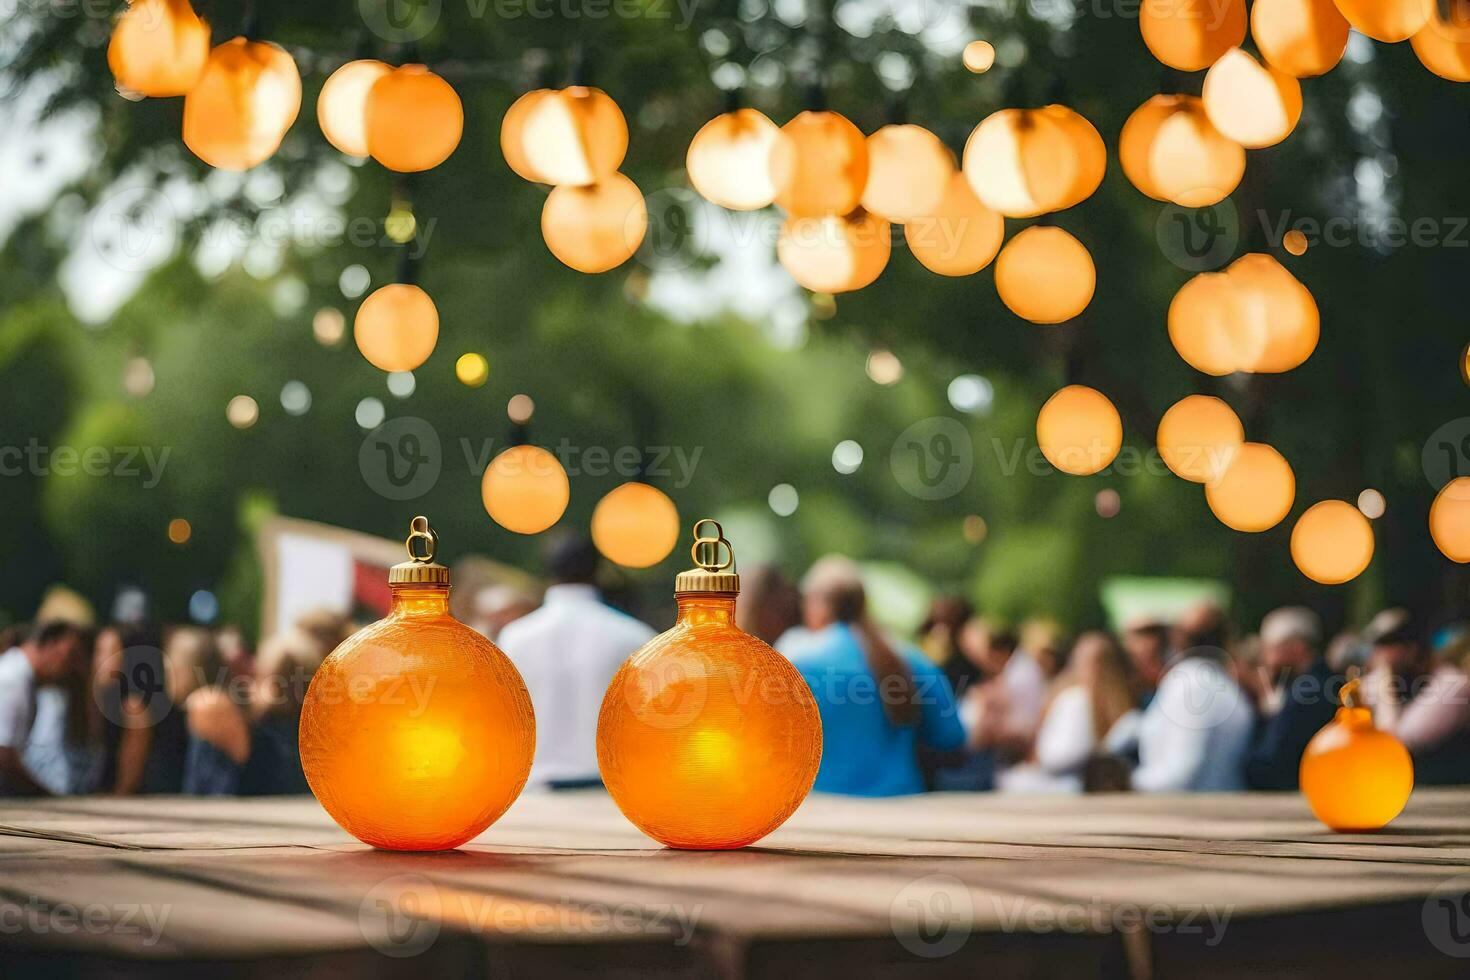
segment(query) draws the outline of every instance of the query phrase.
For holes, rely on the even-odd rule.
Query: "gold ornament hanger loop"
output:
[[[691,547],[691,555],[696,566],[706,572],[718,572],[730,568],[734,562],[733,549],[730,542],[724,537],[722,526],[715,520],[706,518],[696,522],[693,529],[694,541]],[[707,524],[714,529],[714,537],[705,536],[701,531]],[[721,561],[722,546],[725,554]]]
[[[437,549],[438,537],[425,516],[416,516],[411,521],[410,532],[405,542],[405,546],[411,561],[425,564],[433,562]],[[419,548],[415,543],[421,543],[423,554],[419,554]]]

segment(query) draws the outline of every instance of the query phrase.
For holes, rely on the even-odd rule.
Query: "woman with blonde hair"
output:
[[[1055,679],[1029,761],[999,774],[998,789],[1015,792],[1081,792],[1085,766],[1116,726],[1131,724],[1137,715],[1124,661],[1116,643],[1108,633],[1092,631],[1082,634],[1073,646],[1068,665]]]

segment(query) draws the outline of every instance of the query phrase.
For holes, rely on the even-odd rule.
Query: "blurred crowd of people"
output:
[[[821,712],[825,745],[815,790],[868,797],[936,791],[1018,792],[1291,790],[1297,787],[1299,762],[1310,738],[1333,718],[1345,678],[1360,674],[1360,690],[1378,725],[1400,737],[1413,755],[1418,785],[1470,782],[1470,623],[1451,622],[1432,631],[1407,609],[1385,609],[1357,630],[1328,637],[1316,612],[1296,605],[1276,609],[1250,631],[1235,631],[1222,608],[1202,603],[1171,621],[1140,617],[1116,634],[1093,628],[1068,639],[1055,624],[1033,620],[1015,628],[980,614],[962,597],[940,597],[910,644],[879,627],[870,613],[859,566],[836,555],[815,563],[797,586],[773,565],[745,571],[737,623],[788,656],[811,688]],[[319,611],[250,648],[238,628],[153,627],[140,616],[93,631],[59,619],[0,631],[0,795],[181,793],[203,795],[264,795],[308,792],[296,742],[300,707],[315,668],[358,626],[345,616]],[[603,693],[623,660],[655,634],[652,628],[613,606],[598,588],[601,560],[589,540],[571,535],[548,544],[544,595],[499,584],[474,594],[468,622],[506,650],[528,684],[539,724],[531,785],[551,789],[598,786],[595,731]]]

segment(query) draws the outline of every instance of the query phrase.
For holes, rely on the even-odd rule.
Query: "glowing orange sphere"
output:
[[[525,151],[525,126],[535,105],[554,91],[550,89],[537,89],[521,95],[508,109],[502,120],[500,135],[500,146],[506,162],[517,175],[531,182],[548,183],[545,177],[531,167]]]
[[[1262,55],[1272,67],[1300,78],[1321,75],[1335,67],[1345,53],[1350,27],[1332,0],[1255,0],[1250,14],[1251,34]]]
[[[1236,284],[1224,273],[1207,272],[1196,275],[1180,288],[1170,304],[1167,321],[1170,340],[1180,357],[1197,370],[1215,376],[1222,376],[1249,369],[1260,360],[1268,341],[1268,326],[1260,310],[1245,302]]]
[[[328,142],[343,153],[353,156],[364,157],[368,155],[366,127],[366,104],[369,92],[377,81],[392,71],[392,67],[378,60],[362,59],[346,63],[331,74],[323,85],[317,101],[317,113],[319,125]]]
[[[1161,198],[1186,207],[1207,207],[1227,197],[1238,185],[1245,169],[1245,152],[1242,146],[1220,133],[1210,121],[1201,100],[1191,96],[1174,97],[1173,111],[1159,123],[1148,149],[1148,174],[1153,188]]]
[[[968,43],[962,52],[962,61],[967,70],[977,74],[986,72],[993,66],[995,58],[995,49],[990,42],[983,40],[977,40]]]
[[[273,43],[251,41],[238,37],[214,47],[198,83],[185,95],[182,134],[187,148],[207,164],[223,170],[246,170],[262,162],[273,154],[300,111],[301,81],[295,62],[286,51]]]
[[[626,120],[617,103],[602,90],[585,86],[572,86],[561,90],[549,92],[529,102],[521,126],[521,147],[527,171],[539,175],[538,180],[557,185],[584,186],[606,181],[617,172],[626,154],[629,138]]]
[[[891,253],[891,226],[888,222],[859,208],[846,216],[805,217],[789,216],[782,224],[777,245],[777,256],[782,265],[797,283],[815,292],[838,293],[860,289],[872,283],[886,266]]]
[[[1413,760],[1404,745],[1390,733],[1375,728],[1369,708],[1345,705],[1339,709],[1333,721],[1314,735],[1303,755],[1299,771],[1301,790],[1316,818],[1333,830],[1341,832],[1373,831],[1387,825],[1403,810],[1414,788]]]
[[[953,155],[932,132],[916,124],[885,125],[867,138],[869,174],[860,202],[865,209],[889,221],[902,223],[933,212],[946,192],[950,177],[955,171]]]
[[[1264,66],[1240,49],[1232,48],[1208,70],[1203,85],[1203,101],[1210,121],[1221,134],[1245,147],[1258,148],[1274,145],[1290,134],[1300,118],[1302,107],[1301,85],[1294,76],[1269,66]]]
[[[1133,112],[1125,122],[1119,137],[1119,160],[1125,175],[1138,190],[1157,201],[1165,199],[1154,186],[1151,174],[1151,149],[1159,128],[1175,111],[1180,97],[1160,95],[1150,99]]]
[[[1105,174],[1107,162],[1106,148],[1101,136],[1094,125],[1079,113],[1063,105],[1048,105],[1039,110],[1041,114],[1055,121],[1067,132],[1072,143],[1076,160],[1076,176],[1071,187],[1063,198],[1060,209],[1075,206],[1090,197],[1097,189]]]
[[[1277,450],[1265,444],[1247,442],[1242,444],[1218,479],[1206,485],[1206,500],[1212,512],[1225,525],[1237,531],[1258,532],[1272,528],[1288,515],[1294,500],[1295,480],[1290,466]]]
[[[1411,45],[1421,63],[1430,71],[1451,81],[1462,82],[1470,81],[1470,8],[1452,2],[1449,20],[1441,17],[1437,4],[1428,22],[1411,37]]]
[[[1288,253],[1294,256],[1303,255],[1307,250],[1308,242],[1304,233],[1297,229],[1291,229],[1283,237],[1283,246]]]
[[[1162,459],[1171,471],[1182,478],[1196,483],[1208,483],[1218,479],[1229,465],[1238,449],[1244,443],[1244,428],[1236,413],[1223,401],[1215,397],[1195,394],[1185,397],[1169,408],[1160,420],[1155,443]]]
[[[740,108],[716,117],[704,125],[691,141],[686,157],[686,166],[691,185],[704,198],[721,207],[739,211],[757,210],[768,206],[775,198],[776,190],[770,176],[770,157],[780,129],[760,111],[750,108]]]
[[[1354,579],[1366,569],[1374,554],[1374,536],[1368,519],[1356,506],[1340,500],[1327,500],[1315,504],[1302,514],[1293,528],[1290,545],[1293,561],[1305,576],[1321,584],[1337,585]]]
[[[792,663],[764,642],[740,630],[733,621],[738,583],[719,591],[678,591],[676,624],[627,659],[607,689],[598,721],[597,744],[600,773],[616,805],[640,830],[669,847],[692,849],[730,849],[752,844],[780,826],[807,796],[815,779],[822,751],[822,725],[813,693]],[[707,572],[708,585],[694,588],[718,587]]]
[[[1075,475],[1089,475],[1100,471],[1113,461],[1121,447],[1123,431],[1120,416],[1110,400],[1096,389],[1079,385],[1072,385],[1063,388],[1052,395],[1039,411],[1036,427],[1038,444],[1047,460],[1060,471]]]
[[[390,850],[432,851],[457,847],[480,834],[514,802],[527,781],[535,749],[535,719],[526,686],[513,664],[493,643],[449,615],[447,585],[394,584],[389,616],[355,633],[328,656],[312,678],[300,717],[300,750],[303,769],[314,795],[337,823],[364,843]]]
[[[1265,342],[1254,357],[1242,357],[1240,369],[1262,373],[1278,373],[1291,370],[1305,362],[1315,350],[1320,336],[1320,313],[1311,292],[1273,257],[1264,253],[1248,253],[1231,264],[1225,271],[1241,304],[1239,308],[1254,332],[1259,333],[1259,324],[1265,324]]]
[[[445,161],[456,149],[462,136],[464,119],[462,101],[449,83],[422,64],[408,64],[393,70],[376,81],[370,90],[366,102],[366,142],[371,156],[386,168],[400,172],[416,172],[432,169]]]
[[[622,264],[636,252],[644,237],[647,227],[647,211],[642,193],[630,179],[618,172],[598,183],[585,186],[564,185],[554,188],[543,205],[541,227],[544,240],[554,256],[566,265],[578,271],[591,274],[605,272]]]
[[[1030,217],[1065,207],[1079,184],[1079,172],[1082,168],[1074,132],[1054,115],[1040,110],[1002,109],[985,118],[974,130],[967,141],[963,156],[963,170],[978,198],[990,208],[1008,217]]]
[[[1460,477],[1451,481],[1440,490],[1431,506],[1429,516],[1429,528],[1434,542],[1444,555],[1458,563],[1470,563],[1470,477]]]
[[[1143,0],[1139,13],[1140,29],[1146,46],[1160,62],[1182,71],[1197,71],[1208,67],[1230,48],[1237,46],[1244,40],[1247,25],[1246,0]]]
[[[565,470],[555,455],[540,447],[522,445],[512,447],[499,454],[484,471],[481,488],[482,501],[490,517],[508,530],[522,534],[537,534],[553,526],[562,516],[569,500],[569,481]]]
[[[860,130],[840,114],[828,111],[804,111],[783,126],[771,151],[769,173],[776,192],[775,201],[790,214],[800,217],[818,217],[828,215],[845,215],[858,206],[868,178],[869,162],[867,143]]]
[[[435,304],[424,290],[413,284],[391,283],[377,289],[365,299],[358,309],[354,323],[354,339],[362,355],[377,368],[390,372],[412,371],[423,364],[436,347],[439,329],[439,318]]]
[[[119,87],[148,97],[166,97],[184,95],[198,82],[210,55],[210,27],[194,11],[188,0],[133,0],[114,28],[108,47],[108,64]]]
[[[979,271],[993,260],[1001,247],[1004,235],[1004,219],[978,200],[963,173],[953,172],[946,182],[946,191],[931,214],[913,219],[904,226],[905,239],[915,258],[929,270],[945,276],[967,276]]]
[[[1096,285],[1095,266],[1085,246],[1066,231],[1052,226],[1034,226],[1025,229],[1013,237],[1000,252],[996,265],[995,277],[997,291],[1004,304],[1017,315],[1034,323],[1049,324],[1061,323],[1080,314],[1090,302]]]
[[[1392,43],[1408,39],[1428,23],[1435,0],[1335,0],[1338,9],[1351,25],[1360,32],[1376,40]]]
[[[679,536],[679,519],[677,509],[672,500],[659,489],[643,482],[627,482],[615,488],[601,499],[594,510],[591,521],[591,535],[598,550],[611,561],[624,567],[645,568],[663,561],[674,548]]]

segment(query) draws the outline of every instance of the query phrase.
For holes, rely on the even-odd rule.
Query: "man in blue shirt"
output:
[[[802,583],[805,630],[789,632],[778,644],[809,683],[818,704],[823,727],[823,755],[814,790],[860,796],[888,796],[922,792],[924,788],[916,753],[920,744],[942,751],[960,747],[965,739],[950,685],[942,670],[915,650],[894,650],[867,616],[865,594],[856,565],[846,558],[831,556],[816,562]]]

